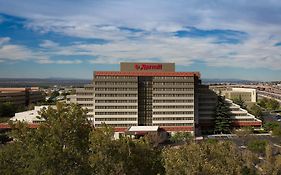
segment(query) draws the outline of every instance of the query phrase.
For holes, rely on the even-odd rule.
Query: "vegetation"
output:
[[[269,122],[265,123],[263,127],[264,127],[265,130],[270,131],[271,131],[275,128],[279,128],[280,126],[281,125],[277,122]]]
[[[252,106],[248,108],[249,113],[250,113],[256,117],[260,119],[262,119],[263,112],[262,111],[261,107],[256,104],[252,105]]]
[[[218,96],[218,101],[215,110],[214,114],[215,122],[214,132],[217,133],[230,133],[231,129],[231,122],[230,113],[229,104],[226,102],[224,97],[222,96]]]
[[[242,98],[240,94],[239,97],[234,99],[233,98],[233,102],[241,107],[241,108],[246,109],[247,107],[247,105],[246,105],[244,100]]]
[[[57,174],[61,175],[68,174],[76,175],[85,174],[113,175],[120,174],[154,175],[158,174],[189,175],[195,174],[222,175],[251,174],[281,174],[281,155],[273,156],[272,148],[268,144],[263,141],[251,141],[248,145],[249,149],[241,150],[232,142],[213,140],[209,140],[198,143],[193,142],[189,134],[183,133],[176,134],[172,138],[178,141],[187,141],[188,143],[181,146],[173,147],[155,147],[150,138],[146,137],[138,140],[134,140],[125,136],[117,140],[113,140],[113,130],[105,125],[101,128],[92,128],[87,119],[85,111],[77,105],[73,104],[69,106],[57,103],[57,109],[49,108],[41,110],[41,116],[47,121],[40,125],[39,129],[28,129],[25,123],[16,123],[12,125],[14,129],[12,133],[14,140],[10,143],[5,145],[1,145],[0,154],[0,174],[11,174],[15,175],[20,174]],[[256,157],[261,150],[265,156],[265,160],[261,161]],[[256,169],[257,164],[262,170]]]
[[[171,136],[171,141],[176,142],[184,142],[186,143],[192,140],[192,135],[188,132],[179,132],[175,133],[175,134]]]
[[[275,110],[279,109],[280,105],[278,101],[274,99],[268,98],[261,98],[263,99],[259,100],[258,104],[262,107],[269,110]]]
[[[5,122],[9,120],[9,118],[10,118],[14,116],[16,112],[20,112],[25,111],[28,107],[21,105],[16,105],[10,102],[4,102],[6,103],[1,103],[0,106],[0,120],[1,122]]]
[[[258,140],[254,139],[254,140],[249,141],[247,145],[249,149],[250,150],[256,153],[261,153],[259,154],[265,153],[265,149],[268,143],[267,141],[263,140]]]
[[[188,175],[199,174],[207,174],[218,175],[216,174],[225,175],[232,175],[241,174],[244,168],[248,170],[248,167],[244,167],[244,162],[243,164],[242,157],[233,143],[227,142],[222,142],[212,143],[204,142],[199,144],[193,143],[184,145],[184,146],[178,149],[166,149],[163,151],[164,157],[164,162],[166,173],[168,175],[180,175],[184,174]]]
[[[113,133],[111,129],[106,127],[103,129],[93,129],[87,119],[85,111],[80,107],[76,105],[67,106],[64,104],[57,103],[57,109],[50,108],[45,109],[41,112],[41,116],[47,121],[41,124],[38,129],[28,129],[25,123],[17,123],[12,125],[14,129],[12,135],[14,139],[13,143],[5,145],[0,150],[0,163],[1,165],[0,174],[156,174],[158,173],[163,174],[164,171],[161,160],[161,151],[152,147],[144,140],[136,142],[128,138],[117,140],[112,139]]]

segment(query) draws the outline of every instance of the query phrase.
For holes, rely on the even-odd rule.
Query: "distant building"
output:
[[[36,103],[45,100],[45,96],[43,92],[38,89],[40,88],[36,87],[32,87],[30,88],[0,88],[0,104],[3,103],[8,102],[12,103],[16,105],[23,105],[27,106],[32,103]]]
[[[220,93],[228,99],[234,100],[235,99],[241,98],[243,101],[248,102],[256,103],[257,101],[257,94],[256,89],[248,88],[238,88],[222,86],[212,86],[211,89],[213,89],[215,92]]]
[[[201,130],[207,130],[211,129],[214,125],[214,110],[216,106],[217,102],[217,94],[206,85],[200,85],[198,89],[199,111],[198,123]],[[232,125],[237,128],[247,126],[255,127],[259,127],[262,125],[262,121],[256,118],[246,110],[241,108],[239,105],[235,104],[232,100],[228,99],[226,99],[227,104],[228,103],[230,107],[230,111],[231,115]],[[247,92],[247,101],[254,101],[254,99],[249,98],[248,93],[251,93],[251,94],[254,98],[256,96],[252,94],[253,93],[252,89],[240,88],[232,88],[235,92],[239,92],[241,90],[243,95],[243,92]],[[227,92],[231,92],[229,91],[224,91]],[[242,96],[242,100],[244,96]]]

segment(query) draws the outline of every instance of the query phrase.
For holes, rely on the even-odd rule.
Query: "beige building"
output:
[[[45,96],[43,92],[38,89],[40,88],[36,87],[33,87],[29,88],[0,88],[0,104],[3,103],[8,102],[12,103],[16,105],[24,105],[26,106],[32,103],[36,103],[44,100],[45,98]]]
[[[194,133],[197,128],[207,129],[213,126],[214,118],[213,114],[217,101],[217,94],[211,90],[205,85],[201,85],[200,74],[197,72],[175,72],[175,63],[120,63],[120,71],[95,71],[93,75],[93,84],[87,85],[83,88],[76,89],[76,95],[67,96],[67,103],[78,103],[83,107],[88,109],[88,115],[92,120],[94,126],[99,127],[104,123],[115,128],[115,131],[122,132],[133,126],[158,126],[162,129],[169,132],[186,131]],[[250,116],[246,111],[240,110],[240,107],[235,106],[232,118],[235,126],[252,126],[261,125],[260,121],[254,120],[254,116]],[[246,123],[247,119],[251,119],[256,123]],[[243,116],[249,116],[244,119]]]
[[[220,94],[224,96],[228,99],[230,99],[232,100],[240,98],[244,101],[248,103],[250,102],[255,103],[257,102],[257,94],[256,89],[248,88],[242,88],[227,86],[223,86],[220,85],[216,86],[211,86],[210,89],[211,89],[217,93],[217,94],[222,93]]]

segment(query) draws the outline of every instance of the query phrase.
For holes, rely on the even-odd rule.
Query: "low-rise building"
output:
[[[27,106],[30,104],[39,102],[45,100],[45,96],[43,92],[38,89],[40,88],[36,87],[33,87],[29,88],[0,88],[0,104],[2,103],[9,102],[16,105],[23,105]]]
[[[44,108],[53,107],[51,108],[56,108],[56,106],[49,106],[43,105],[45,106],[35,106],[33,110],[24,111],[24,112],[15,113],[15,116],[10,119],[10,120],[14,122],[19,121],[23,122],[32,123],[34,124],[44,122],[45,120],[40,118],[39,111],[40,111]]]

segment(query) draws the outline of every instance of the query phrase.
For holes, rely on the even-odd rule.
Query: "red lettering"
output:
[[[148,64],[144,64],[138,65],[140,64],[136,64],[134,65],[135,69],[140,70],[151,70],[158,69],[162,70],[162,64],[152,65]]]

